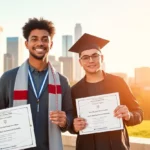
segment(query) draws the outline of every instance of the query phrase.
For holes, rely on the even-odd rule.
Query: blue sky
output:
[[[132,76],[134,67],[146,66],[150,66],[149,56],[150,44],[150,6],[150,0],[73,0],[20,0],[1,0],[0,5],[0,26],[3,26],[5,36],[22,36],[21,28],[28,19],[32,17],[43,17],[52,21],[53,21],[56,27],[56,34],[54,40],[54,46],[51,54],[57,53],[57,55],[61,55],[61,36],[64,34],[69,34],[74,35],[74,31],[75,23],[81,23],[83,29],[83,33],[87,32],[103,38],[109,39],[110,43],[105,47],[103,52],[105,56],[106,66],[106,70],[111,71],[123,71],[127,72]]]

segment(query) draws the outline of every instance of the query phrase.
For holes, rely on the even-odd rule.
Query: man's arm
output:
[[[126,105],[129,111],[130,115],[130,119],[128,121],[124,120],[124,121],[127,126],[131,126],[136,125],[142,122],[143,118],[143,112],[134,96],[133,95],[129,87],[123,79],[119,79],[122,81],[120,81],[120,85],[119,86],[121,91],[120,92],[120,96],[123,104]]]

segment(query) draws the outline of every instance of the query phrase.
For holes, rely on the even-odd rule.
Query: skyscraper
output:
[[[22,64],[21,63],[25,60],[23,60],[23,46],[22,39],[18,37],[8,37],[7,40],[7,53],[12,55],[13,58],[12,59],[14,60],[14,64],[13,68],[18,66]]]
[[[81,37],[82,33],[82,29],[81,24],[77,23],[75,26],[75,41],[73,42],[75,42]]]
[[[73,58],[71,57],[59,57],[59,61],[63,63],[63,75],[67,77],[71,83],[72,81],[73,83]]]
[[[56,70],[58,72],[62,74],[63,74],[63,63],[59,61],[56,61],[56,60],[55,56],[49,55],[48,59],[49,59],[50,62]]]
[[[69,49],[72,45],[72,36],[70,35],[63,35],[62,38],[62,56],[65,57],[72,57],[73,54],[67,50],[69,50]]]
[[[80,65],[79,62],[79,55],[75,53],[73,55],[73,61],[74,75],[74,79],[75,81],[79,81],[83,76],[83,70]],[[74,36],[74,44],[82,35],[82,29],[81,24],[77,23],[75,26],[75,28],[74,33],[75,31]]]
[[[0,27],[0,77],[3,72],[3,61],[4,47],[4,42],[3,33],[3,29],[4,28]]]
[[[13,68],[14,64],[14,60],[12,54],[8,53],[7,53],[5,54],[4,55],[4,72],[9,70]]]

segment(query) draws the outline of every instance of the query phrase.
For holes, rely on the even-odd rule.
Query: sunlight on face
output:
[[[44,30],[34,29],[36,30],[32,30],[29,36],[28,41],[26,41],[26,47],[29,51],[30,55],[30,57],[36,58],[34,59],[38,59],[40,60],[44,58],[48,55],[48,53],[52,46],[52,41],[50,37],[48,32],[45,30]]]
[[[86,50],[81,53],[79,61],[81,65],[87,74],[88,73],[95,73],[100,70],[102,63],[102,55],[100,51],[96,49],[88,49],[90,50]]]

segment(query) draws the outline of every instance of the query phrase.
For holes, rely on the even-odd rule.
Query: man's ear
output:
[[[53,45],[53,41],[51,41],[50,48],[51,49]]]
[[[80,59],[79,58],[79,62],[82,67],[82,63]]]
[[[28,50],[28,41],[26,39],[25,44],[25,45]]]

